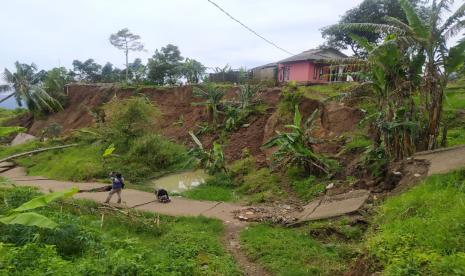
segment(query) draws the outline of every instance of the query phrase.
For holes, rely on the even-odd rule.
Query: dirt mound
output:
[[[337,136],[345,132],[350,131],[355,129],[360,121],[364,115],[362,111],[358,109],[346,106],[340,103],[327,103],[323,108],[321,117],[321,121],[323,128],[327,131],[330,136]]]

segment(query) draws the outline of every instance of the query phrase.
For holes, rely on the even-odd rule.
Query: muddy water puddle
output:
[[[162,188],[170,192],[182,192],[198,186],[205,182],[208,176],[203,170],[194,170],[196,171],[191,171],[173,174],[162,177],[151,182],[155,188]]]

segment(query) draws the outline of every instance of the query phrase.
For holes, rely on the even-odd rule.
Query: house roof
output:
[[[273,67],[275,67],[279,64],[275,62],[274,63],[270,63],[263,65],[252,68],[251,70],[256,70],[268,68]]]
[[[328,48],[324,49],[312,49],[308,50],[296,55],[282,60],[277,63],[285,63],[301,61],[310,61],[308,60],[317,61],[334,60],[339,59],[343,59],[347,58],[347,56],[339,51],[335,49],[331,48]]]

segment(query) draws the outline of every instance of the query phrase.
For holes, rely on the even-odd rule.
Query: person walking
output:
[[[105,201],[105,203],[109,203],[113,195],[113,194],[117,194],[118,198],[117,203],[120,204],[121,202],[121,192],[124,187],[124,179],[121,174],[122,173],[117,173],[111,172],[110,174],[110,178],[112,182],[112,186],[107,198]]]

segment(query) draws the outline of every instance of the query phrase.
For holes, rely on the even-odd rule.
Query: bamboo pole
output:
[[[17,154],[1,159],[0,158],[0,163],[4,162],[17,158],[28,155],[46,151],[65,148],[78,146],[78,144],[67,144],[69,145],[55,146],[56,147],[43,148],[35,150]]]

